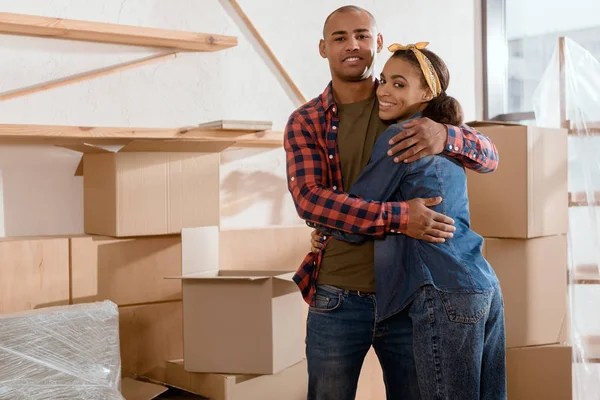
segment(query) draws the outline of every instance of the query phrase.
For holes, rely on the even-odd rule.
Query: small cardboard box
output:
[[[507,379],[508,399],[515,400],[568,400],[573,399],[572,362],[572,347],[564,345],[551,345],[547,346],[541,346],[507,349]]]
[[[16,237],[0,239],[0,314],[5,314],[30,310],[37,308],[69,304],[69,237]]]
[[[181,235],[165,235],[120,239],[98,236],[79,236],[70,238],[71,280],[71,294],[73,303],[81,303],[105,300],[110,300],[120,306],[182,299],[181,282],[163,279],[167,276],[181,273]]]
[[[471,223],[473,230],[485,237],[508,238],[530,238],[554,235],[566,234],[568,227],[568,134],[567,130],[533,127],[515,124],[486,122],[471,122],[470,125],[489,137],[495,145],[499,154],[499,165],[495,173],[483,174],[467,170],[468,189]]]
[[[215,400],[305,400],[307,396],[308,378],[306,361],[304,360],[273,375],[238,375],[194,373],[185,371],[183,360],[167,361],[166,384],[193,393]]]
[[[175,278],[183,280],[183,325],[185,370],[191,372],[247,374],[274,374],[304,359],[304,345],[305,331],[302,318],[302,299],[292,278],[293,273],[288,271],[224,271],[219,269],[219,233],[216,227],[187,228],[182,230],[182,265],[183,275]]]
[[[76,175],[83,175],[84,195],[84,233],[117,237],[171,234],[179,233],[182,227],[219,225],[219,168],[220,152],[231,145],[234,141],[166,140],[136,140],[116,151],[88,144],[62,146],[84,153]]]
[[[483,254],[494,269],[499,279],[503,294],[505,312],[506,342],[507,348],[553,344],[559,343],[567,309],[567,240],[565,234],[532,239],[495,239],[485,238],[483,250]]]

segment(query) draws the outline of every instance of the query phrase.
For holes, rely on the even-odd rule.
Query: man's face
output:
[[[331,73],[343,81],[358,81],[369,78],[373,71],[375,54],[381,51],[383,41],[381,35],[376,32],[372,19],[367,13],[356,11],[339,12],[332,15],[324,29],[324,37],[320,42],[319,47],[321,56],[328,59]]]

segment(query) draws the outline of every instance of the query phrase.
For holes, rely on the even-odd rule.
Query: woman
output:
[[[447,95],[449,75],[446,65],[437,55],[426,49],[427,42],[407,46],[393,45],[388,48],[393,54],[384,67],[377,91],[380,118],[395,122],[377,139],[368,165],[348,193],[373,201],[404,201],[416,198],[442,197],[443,201],[433,209],[454,219],[456,230],[452,238],[438,244],[412,238],[398,232],[379,238],[346,233],[321,226],[313,234],[313,251],[326,251],[327,236],[356,243],[366,240],[375,240],[377,317],[384,320],[409,306],[409,316],[412,321],[412,336],[414,359],[422,399],[474,400],[479,399],[506,399],[505,366],[505,339],[502,295],[496,275],[481,253],[483,238],[470,229],[470,223],[465,170],[456,160],[444,155],[428,156],[412,163],[397,165],[387,154],[390,139],[400,131],[404,123],[414,118],[427,117],[437,122],[458,126],[462,124],[462,109],[457,100]]]

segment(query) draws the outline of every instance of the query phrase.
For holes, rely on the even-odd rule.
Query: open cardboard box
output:
[[[567,129],[546,128],[494,121],[477,121],[466,123],[489,137],[496,147],[499,154],[498,170],[490,174],[483,174],[467,169],[468,193],[472,229],[484,237],[509,238],[532,238],[545,236],[566,234],[568,227],[568,135]],[[482,155],[470,153],[480,159]]]
[[[304,347],[303,302],[292,279],[293,271],[224,271],[219,269],[219,231],[217,226],[182,229],[182,275],[170,279],[182,279],[183,301],[184,370],[191,372],[240,374],[274,374],[300,362],[304,357]]]
[[[116,237],[176,234],[184,227],[219,225],[219,197],[220,185],[219,176],[220,152],[236,142],[232,140],[213,141],[201,140],[136,140],[116,150],[88,144],[63,145],[63,147],[84,153],[75,175],[83,175],[84,195],[84,233]]]

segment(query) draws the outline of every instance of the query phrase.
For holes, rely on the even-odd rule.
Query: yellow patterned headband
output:
[[[395,52],[401,50],[411,50],[415,55],[419,63],[428,85],[432,92],[434,97],[436,97],[440,95],[442,91],[441,84],[437,73],[430,60],[419,50],[426,48],[429,42],[419,42],[417,43],[404,46],[396,43],[389,46],[388,49],[391,52]]]

